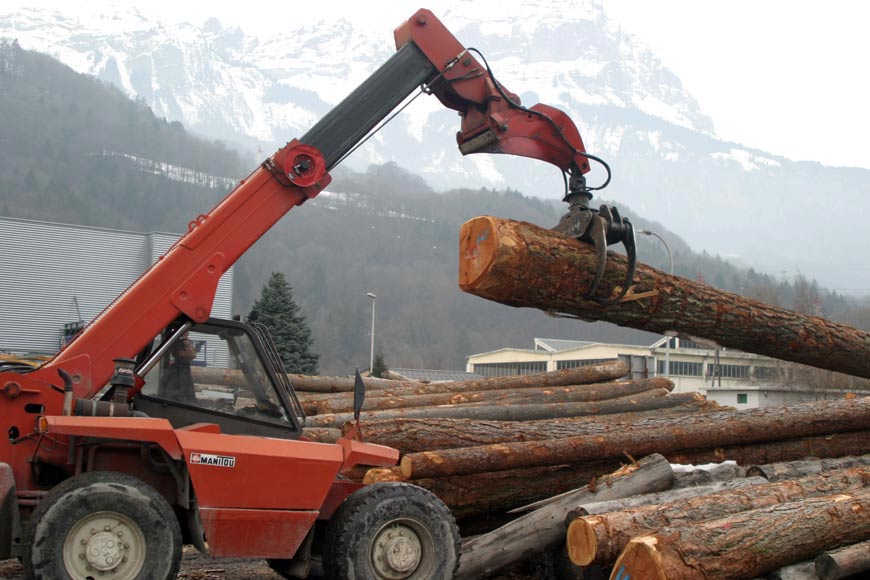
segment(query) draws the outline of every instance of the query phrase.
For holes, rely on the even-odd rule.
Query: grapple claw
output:
[[[591,243],[595,246],[597,261],[595,276],[585,299],[595,301],[605,306],[613,305],[621,301],[629,290],[633,280],[637,264],[637,255],[634,228],[629,220],[621,217],[618,210],[612,206],[603,205],[597,210],[590,209],[582,202],[575,199],[568,212],[553,229],[587,243]],[[597,292],[606,270],[607,256],[607,245],[622,243],[625,248],[628,261],[626,279],[618,295],[608,298],[596,297]]]
[[[587,234],[593,244],[596,251],[597,262],[595,276],[587,294],[585,298],[595,300],[595,295],[598,289],[599,284],[603,278],[606,267],[607,253],[607,222],[599,215],[594,215],[591,221]]]

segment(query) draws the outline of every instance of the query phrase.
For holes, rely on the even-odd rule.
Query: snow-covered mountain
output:
[[[870,171],[829,168],[813,163],[800,163],[717,139],[713,124],[681,83],[650,50],[609,21],[599,0],[530,1],[500,4],[497,12],[486,2],[453,0],[436,13],[463,44],[481,49],[501,82],[530,105],[540,101],[563,109],[576,121],[589,151],[607,159],[614,171],[613,183],[602,196],[675,230],[696,248],[737,258],[776,274],[804,273],[836,288],[870,288],[870,269],[854,267],[864,262],[864,245],[846,242],[842,232],[864,230],[861,214],[870,193]],[[317,22],[288,18],[287,32],[272,38],[256,38],[235,27],[226,28],[213,18],[201,26],[148,20],[132,8],[124,7],[87,16],[32,9],[0,15],[0,37],[15,38],[24,47],[53,55],[76,70],[96,76],[147,102],[154,112],[206,136],[265,151],[302,134],[395,51],[389,30],[400,22],[369,28],[339,14]],[[557,170],[534,161],[483,155],[461,156],[453,144],[459,120],[430,96],[419,100],[347,161],[359,168],[370,162],[392,161],[421,175],[435,187],[509,187],[551,199],[562,196],[562,180]],[[592,170],[590,184],[604,178],[601,169]]]
[[[315,24],[289,21],[287,33],[261,41],[238,28],[224,28],[213,18],[202,27],[148,21],[133,7],[119,7],[115,11],[75,17],[35,8],[0,16],[0,36],[17,39],[24,48],[47,52],[75,69],[121,87],[131,97],[144,99],[158,116],[183,122],[188,128],[206,135],[234,141],[254,139],[267,144],[279,144],[307,129],[394,52],[391,37],[366,29],[342,17]],[[665,69],[651,52],[611,26],[598,1],[566,2],[562,10],[553,10],[551,1],[508,4],[494,19],[483,3],[459,2],[439,16],[466,45],[482,49],[502,81],[530,104],[536,100],[570,110],[580,104],[594,106],[607,105],[639,111],[695,131],[712,134],[713,126],[675,76]],[[424,167],[438,160],[445,146],[423,128],[440,123],[443,112],[451,123],[456,120],[433,99],[411,109],[403,121],[414,140],[433,142]],[[389,144],[369,150],[370,160],[392,157]],[[613,134],[593,147],[602,153],[619,145]],[[594,144],[596,127],[592,125],[584,128]]]

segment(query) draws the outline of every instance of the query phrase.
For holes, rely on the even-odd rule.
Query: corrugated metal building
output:
[[[52,354],[58,350],[66,330],[90,321],[124,290],[178,239],[179,234],[159,233],[143,233],[0,217],[0,324],[0,352]],[[226,318],[231,317],[232,297],[232,268],[221,278],[211,316]]]

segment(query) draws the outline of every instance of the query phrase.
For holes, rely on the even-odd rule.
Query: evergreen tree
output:
[[[283,273],[273,272],[262,289],[260,298],[256,301],[253,307],[258,316],[257,321],[265,325],[269,330],[275,343],[279,355],[288,373],[307,374],[312,375],[317,373],[319,355],[311,352],[312,342],[311,331],[299,307],[294,301],[291,287],[288,283]]]
[[[371,370],[371,376],[378,378],[384,378],[384,376],[389,370],[385,362],[383,354],[378,353],[375,356],[373,364],[373,368]]]

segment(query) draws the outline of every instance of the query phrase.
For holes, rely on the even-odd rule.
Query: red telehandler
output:
[[[423,489],[407,484],[360,485],[341,478],[338,472],[357,465],[392,466],[399,456],[395,450],[349,438],[328,445],[303,438],[305,416],[269,336],[261,325],[209,318],[220,276],[286,212],[314,197],[330,183],[329,172],[409,95],[419,89],[435,95],[444,105],[459,112],[462,126],[456,137],[462,153],[484,152],[520,155],[552,163],[563,171],[570,213],[557,227],[600,248],[620,240],[633,255],[633,231],[613,208],[589,209],[593,189],[584,183],[590,160],[576,126],[563,112],[542,104],[527,108],[497,80],[478,51],[464,48],[431,12],[422,9],[395,31],[397,53],[302,137],[277,150],[209,212],[190,222],[187,234],[55,356],[36,368],[11,361],[0,362],[0,415],[6,435],[0,442],[0,559],[19,557],[32,578],[85,580],[101,578],[120,580],[175,578],[185,542],[214,557],[264,558],[286,578],[306,578],[314,559],[321,559],[326,576],[339,579],[414,580],[452,578],[458,566],[459,539],[455,523],[445,504]],[[200,352],[188,356],[244,377],[244,387],[232,389],[193,383],[182,353],[200,344]]]

